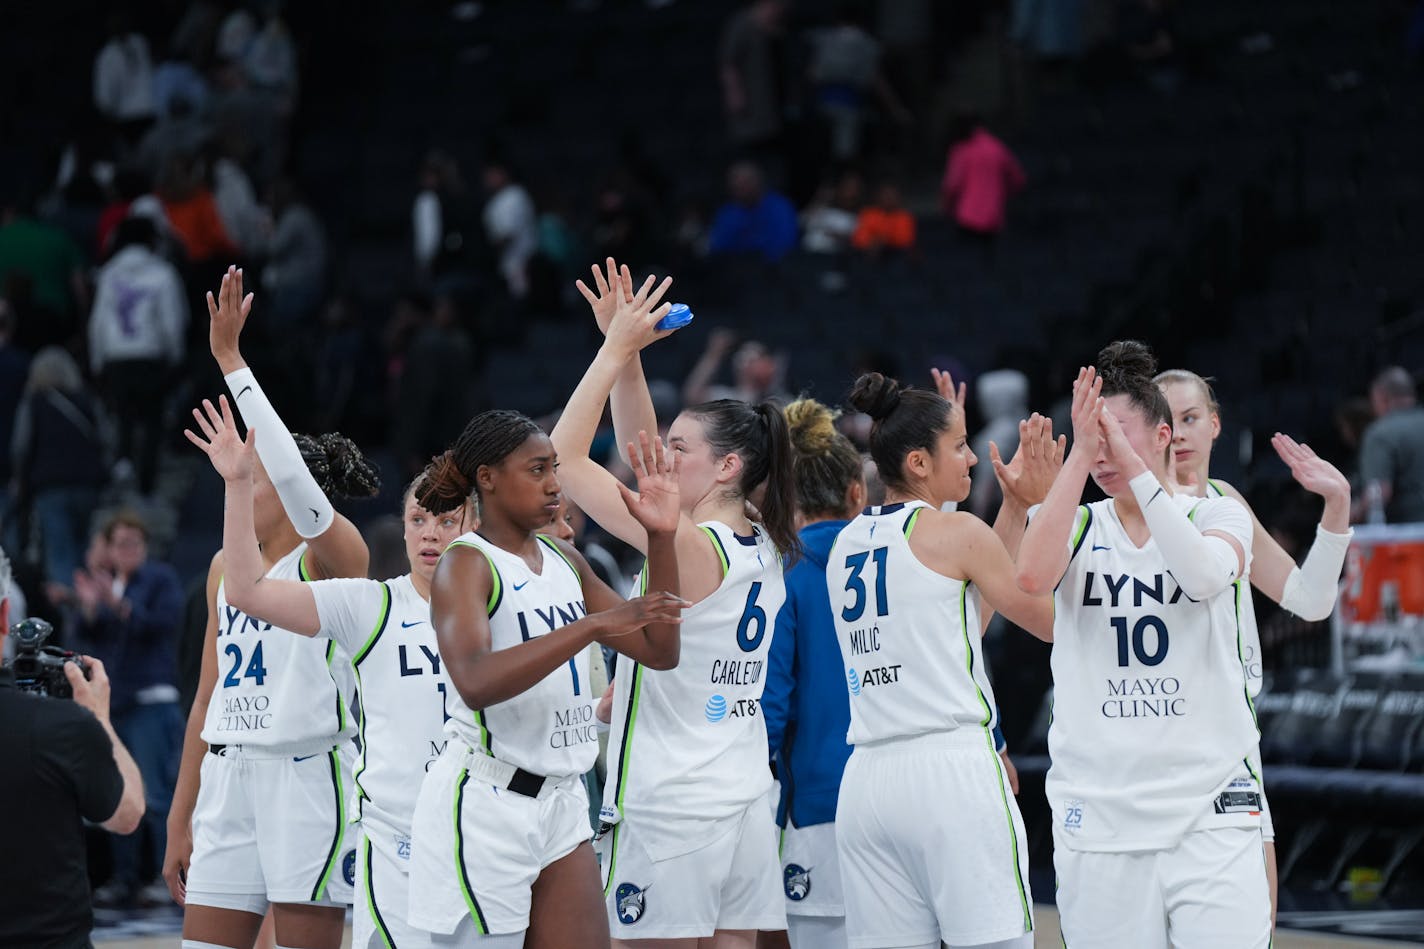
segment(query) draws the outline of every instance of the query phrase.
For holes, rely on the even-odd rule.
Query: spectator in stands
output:
[[[862,179],[856,172],[848,171],[840,176],[833,188],[823,188],[802,216],[802,248],[809,253],[822,254],[842,254],[850,249],[852,238],[856,231],[862,200]]]
[[[706,349],[684,382],[683,401],[687,406],[718,399],[736,399],[754,405],[766,400],[786,403],[790,398],[782,387],[785,370],[785,359],[772,353],[765,345],[750,339],[738,345],[738,337],[734,331],[719,328],[711,332]],[[729,386],[712,383],[723,361],[735,348],[732,361],[734,384]]]
[[[290,31],[281,14],[282,4],[277,0],[265,0],[260,6],[264,19],[262,28],[254,35],[243,56],[242,63],[254,89],[271,97],[277,113],[285,116],[291,114],[295,108],[299,77],[296,50]]]
[[[885,78],[880,68],[881,46],[864,27],[859,3],[841,2],[837,6],[832,25],[811,33],[808,73],[814,104],[829,133],[830,157],[839,162],[849,162],[862,156],[862,133],[869,116],[872,97],[878,99],[899,123],[908,124],[912,119]]]
[[[783,145],[788,69],[788,52],[784,29],[786,0],[754,0],[748,6],[730,18],[722,35],[719,53],[719,71],[730,140],[742,153],[766,160],[779,157]]]
[[[204,165],[195,155],[188,157],[176,157],[171,160],[159,182],[157,190],[167,222],[189,261],[199,263],[231,259],[238,255],[238,249],[224,227]]]
[[[107,435],[97,399],[86,386],[77,363],[66,350],[53,346],[42,349],[31,363],[28,381],[16,415],[11,450],[17,497],[38,522],[43,543],[45,575],[50,581],[67,582],[80,562],[80,553],[87,538],[90,518],[98,503],[99,491],[107,478],[106,449]]]
[[[327,243],[322,224],[292,179],[283,176],[272,184],[269,201],[274,220],[267,261],[262,273],[262,284],[268,295],[266,311],[276,326],[303,326],[319,307],[326,289]]]
[[[20,340],[32,348],[62,340],[67,336],[75,315],[87,307],[88,295],[82,251],[62,229],[41,221],[34,216],[34,198],[33,194],[10,192],[0,204],[0,290],[16,310]]]
[[[247,136],[240,127],[230,126],[220,135],[217,146],[212,153],[213,196],[223,228],[245,258],[252,259],[265,254],[272,226],[268,212],[258,200],[256,190],[242,162],[251,150]]]
[[[482,213],[487,238],[498,254],[498,267],[510,296],[521,301],[528,292],[527,263],[538,248],[539,236],[536,210],[529,192],[516,181],[507,163],[498,157],[486,159],[482,179],[489,198]]]
[[[13,344],[15,323],[13,310],[4,298],[0,296],[0,544],[11,550],[19,551],[18,532],[13,529],[12,514],[19,513],[12,509],[14,500],[10,488],[13,477],[11,454],[8,449],[12,442],[16,416],[29,372],[30,358],[28,353]]]
[[[961,233],[971,242],[991,249],[1004,229],[1007,204],[1010,197],[1025,186],[1025,176],[1019,163],[1007,147],[974,117],[966,115],[959,120],[955,141],[950,148],[941,185],[942,206],[946,214],[953,218]]]
[[[628,173],[616,169],[605,181],[599,190],[593,232],[594,251],[597,259],[612,257],[634,267],[644,266],[655,257],[653,222],[656,215],[652,199]]]
[[[1050,61],[1073,60],[1081,54],[1084,41],[1084,12],[1085,0],[1013,0],[1010,37],[1036,58]]]
[[[412,208],[413,252],[419,273],[428,278],[438,278],[454,273],[467,271],[471,265],[473,248],[480,242],[471,199],[457,163],[452,156],[438,149],[427,152],[419,173],[419,189]]]
[[[1415,383],[1409,372],[1398,366],[1385,369],[1374,380],[1370,389],[1370,399],[1376,418],[1365,432],[1360,449],[1360,473],[1367,499],[1365,517],[1375,519],[1368,509],[1376,499],[1383,508],[1384,520],[1389,523],[1424,523],[1424,407],[1418,406]]]
[[[160,67],[155,83],[156,95],[166,96],[158,101],[158,118],[138,143],[135,159],[150,178],[156,180],[162,177],[174,161],[193,159],[210,139],[212,130],[204,118],[203,105],[207,98],[206,85],[199,89],[180,86],[166,91],[159,81],[172,64],[165,64]]]
[[[878,188],[875,203],[860,211],[852,241],[856,249],[862,252],[877,256],[890,252],[906,254],[913,252],[916,247],[916,224],[914,216],[904,207],[898,186],[887,181]]]
[[[1001,369],[982,374],[975,382],[975,396],[985,423],[971,440],[971,449],[978,458],[991,459],[989,444],[995,443],[1002,458],[1013,457],[1019,442],[1019,421],[1028,417],[1029,380],[1025,374],[1015,369]],[[971,469],[972,485],[967,508],[986,522],[1003,497],[991,463]]]
[[[90,363],[117,426],[119,456],[135,465],[140,490],[147,494],[154,490],[166,390],[183,358],[189,314],[183,284],[177,270],[158,253],[159,235],[150,219],[130,216],[119,224],[114,239],[115,253],[100,271],[88,331]]]
[[[729,201],[719,208],[712,223],[709,239],[709,252],[713,254],[755,254],[769,262],[779,261],[796,246],[797,234],[797,218],[795,209],[786,197],[766,186],[761,169],[749,162],[740,162],[731,167],[728,177]]]
[[[96,56],[93,72],[93,98],[97,111],[117,127],[125,139],[130,139],[136,130],[151,121],[155,114],[153,91],[153,66],[147,39],[133,27],[130,16],[121,8],[111,10],[108,16],[108,40]]]
[[[87,571],[74,572],[74,592],[80,616],[78,648],[103,661],[111,682],[111,717],[116,732],[135,758],[143,780],[147,804],[143,822],[149,833],[113,839],[114,871],[112,882],[95,893],[96,903],[167,902],[168,891],[161,879],[142,880],[145,837],[151,849],[146,863],[159,868],[166,848],[166,817],[172,794],[184,724],[178,704],[179,694],[175,684],[175,647],[185,599],[176,571],[166,563],[148,561],[147,526],[133,513],[122,512],[111,517],[100,531],[113,573],[92,575]]]

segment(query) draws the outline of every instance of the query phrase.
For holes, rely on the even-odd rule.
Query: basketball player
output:
[[[355,871],[354,841],[348,839],[346,802],[355,727],[344,697],[349,695],[347,661],[333,641],[318,642],[275,629],[228,602],[223,584],[224,554],[216,554],[208,574],[209,621],[198,690],[189,722],[169,826],[164,875],[176,900],[184,906],[184,949],[251,946],[270,902],[273,906],[278,946],[335,949],[340,943]],[[341,436],[295,437],[289,434],[242,357],[237,343],[253,299],[242,292],[242,272],[230,267],[216,299],[209,293],[210,345],[245,423],[255,435],[254,520],[265,575],[295,581],[366,574],[368,548],[353,524],[334,511],[329,497],[371,496],[380,486],[376,472],[355,446]]]
[[[1108,345],[1075,383],[1072,413],[1075,435],[1072,453],[1026,533],[1019,562],[1018,582],[1029,592],[1055,594],[1052,666],[1055,689],[1047,793],[1052,808],[1060,917],[1066,944],[1075,947],[1141,947],[1145,949],[1268,946],[1270,908],[1262,847],[1259,785],[1247,762],[1258,738],[1241,662],[1240,585],[1251,565],[1252,530],[1249,512],[1231,497],[1196,499],[1174,491],[1166,472],[1173,431],[1170,407],[1153,381],[1155,360],[1143,344],[1130,341]],[[1109,498],[1080,507],[1078,502],[1089,474]]]
[[[607,912],[616,944],[667,947],[754,947],[757,929],[786,929],[773,824],[767,819],[766,796],[771,784],[765,730],[758,708],[773,620],[785,596],[781,558],[796,550],[790,444],[785,419],[776,404],[719,400],[688,408],[672,422],[667,441],[681,464],[678,474],[681,505],[676,534],[682,594],[695,604],[684,613],[680,661],[674,670],[620,661],[614,679],[613,714],[601,844]],[[649,552],[650,536],[621,506],[618,481],[588,455],[609,395],[620,444],[631,431],[657,429],[639,353],[666,333],[655,328],[669,306],[659,303],[671,281],[654,288],[650,277],[635,294],[626,268],[620,272],[610,259],[606,277],[595,268],[596,294],[581,284],[607,337],[556,425],[552,437],[563,461],[563,483],[572,499],[606,530],[640,551]],[[747,517],[747,496],[760,489],[760,525]]]
[[[1010,467],[994,458],[1006,491],[997,532],[968,513],[941,511],[941,505],[966,499],[975,458],[967,444],[963,411],[936,393],[910,389],[873,371],[859,377],[848,401],[871,418],[870,450],[887,490],[885,505],[869,507],[842,530],[828,556],[826,582],[850,700],[849,740],[854,747],[840,786],[835,831],[845,893],[846,929],[849,947],[892,947],[1031,946],[1033,929],[1026,835],[993,736],[994,700],[983,657],[980,599],[1035,635],[1047,638],[1053,624],[1049,597],[1025,595],[1015,584],[1011,551],[1021,538],[1028,505],[1043,497],[1061,455],[1041,417]]]
[[[361,756],[354,775],[355,820],[359,821],[354,945],[363,949],[432,947],[430,934],[413,928],[408,921],[409,866],[411,855],[411,820],[422,775],[443,750],[448,684],[429,617],[430,584],[439,556],[473,518],[468,504],[436,517],[416,503],[413,493],[426,477],[423,473],[406,491],[402,503],[409,574],[388,582],[360,579],[319,580],[311,583],[262,577],[261,556],[253,526],[251,435],[245,443],[237,436],[224,398],[221,412],[209,412],[198,421],[205,440],[190,434],[228,484],[224,527],[225,591],[229,604],[257,620],[305,636],[321,636],[336,641],[350,658],[362,697]]]
[[[410,905],[411,924],[435,933],[437,942],[497,949],[603,949],[609,938],[601,909],[584,777],[600,748],[592,711],[599,694],[589,679],[588,651],[594,643],[612,645],[639,663],[668,668],[678,661],[680,612],[674,536],[677,520],[676,458],[640,433],[641,450],[629,446],[640,493],[622,491],[624,509],[650,536],[649,586],[660,591],[625,602],[599,580],[573,546],[543,534],[559,507],[560,485],[551,441],[530,419],[513,411],[489,411],[476,416],[415,494],[422,508],[438,513],[461,507],[473,491],[480,506],[480,528],[459,537],[443,555],[432,579],[431,616],[442,662],[460,700],[450,704],[449,743],[425,775],[413,817]]]
[[[1336,468],[1288,436],[1276,432],[1271,443],[1303,488],[1326,500],[1314,543],[1299,567],[1252,513],[1252,556],[1250,584],[1294,614],[1312,623],[1329,618],[1338,595],[1338,582],[1352,534],[1349,524],[1350,488],[1348,480]],[[1153,379],[1165,394],[1173,416],[1173,447],[1174,473],[1184,492],[1197,497],[1230,496],[1251,510],[1243,496],[1231,484],[1208,477],[1210,454],[1221,429],[1218,403],[1209,381],[1189,370],[1173,369],[1159,374]],[[1240,600],[1243,639],[1242,655],[1250,697],[1254,700],[1262,686],[1262,655],[1253,599],[1244,588]],[[1262,793],[1262,828],[1273,917],[1276,904],[1277,883],[1273,825],[1264,789]],[[1261,777],[1259,746],[1250,759],[1254,775]]]

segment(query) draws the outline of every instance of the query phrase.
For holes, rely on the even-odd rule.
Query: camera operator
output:
[[[11,667],[0,667],[0,813],[5,819],[9,858],[0,862],[0,948],[77,949],[89,946],[93,922],[83,822],[86,818],[115,833],[130,834],[138,827],[145,807],[142,783],[136,764],[115,733],[109,719],[109,682],[101,662],[87,659],[88,679],[75,662],[64,662],[62,670],[73,692],[73,701],[21,692]],[[0,650],[9,631],[10,567],[0,551]]]

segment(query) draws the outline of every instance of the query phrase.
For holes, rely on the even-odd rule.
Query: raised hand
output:
[[[1005,497],[1027,508],[1043,502],[1062,465],[1066,443],[1066,436],[1053,437],[1051,421],[1035,412],[1029,419],[1021,420],[1019,445],[1009,463],[1003,464],[997,445],[991,442],[990,454],[995,473]]]
[[[606,332],[607,344],[627,355],[639,352],[648,345],[671,334],[674,330],[658,330],[655,325],[671,309],[671,304],[661,302],[673,282],[670,276],[655,284],[656,278],[651,274],[630,298],[614,292],[615,304],[613,315]]]
[[[619,487],[626,507],[633,516],[650,534],[676,531],[680,515],[680,498],[678,482],[679,459],[677,453],[667,451],[660,438],[650,436],[644,431],[639,431],[639,445],[627,443],[627,455],[636,477],[637,489],[636,494],[620,482]]]
[[[1281,433],[1275,433],[1270,441],[1283,462],[1287,464],[1295,480],[1308,491],[1326,498],[1343,496],[1348,499],[1350,488],[1347,478],[1329,462],[1321,458],[1306,445],[1297,442],[1289,436]]]
[[[938,392],[941,397],[954,404],[962,413],[967,406],[967,383],[961,382],[956,387],[950,371],[931,368],[931,374]]]
[[[225,373],[239,367],[233,363],[240,362],[239,337],[252,307],[253,293],[243,294],[243,271],[235,266],[230,266],[222,279],[216,300],[211,290],[205,295],[210,316],[210,351]]]
[[[1096,455],[1102,435],[1099,420],[1104,411],[1104,401],[1101,397],[1102,381],[1093,367],[1083,367],[1074,383],[1071,415],[1074,432],[1073,452],[1085,452],[1090,457]]]
[[[1125,480],[1130,480],[1149,468],[1129,442],[1117,418],[1107,408],[1100,408],[1098,415],[1101,441],[1106,453],[1107,460]]]
[[[606,273],[596,264],[591,267],[595,288],[593,291],[581,280],[576,281],[576,287],[589,303],[599,330],[606,335],[617,305],[620,289],[623,300],[631,301],[634,295],[631,273],[626,265],[620,269],[611,255],[606,261]]]
[[[210,400],[203,400],[202,411],[196,408],[192,411],[203,437],[194,434],[191,430],[185,429],[184,433],[188,440],[205,452],[216,471],[227,481],[251,480],[254,471],[255,443],[255,429],[249,428],[245,439],[239,437],[231,409],[224,395],[219,398],[220,409],[214,407]]]
[[[611,609],[595,614],[602,622],[604,629],[596,638],[599,643],[608,644],[606,640],[620,637],[639,630],[650,624],[667,623],[681,623],[682,611],[693,604],[679,596],[666,591],[658,591],[631,599]]]

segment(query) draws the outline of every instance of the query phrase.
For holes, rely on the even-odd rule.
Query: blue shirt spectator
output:
[[[731,200],[718,210],[713,221],[709,238],[709,251],[714,254],[735,253],[757,254],[770,262],[779,261],[796,246],[798,233],[797,215],[794,207],[786,197],[766,187],[760,169],[749,163],[739,163],[730,169],[728,183]]]

